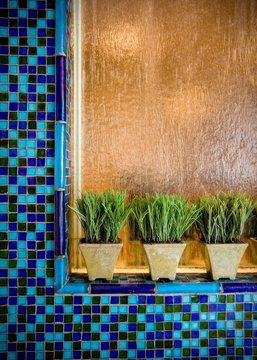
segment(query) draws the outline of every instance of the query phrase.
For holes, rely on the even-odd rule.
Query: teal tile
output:
[[[18,66],[16,65],[10,65],[9,68],[9,73],[12,74],[17,74],[18,72]]]
[[[142,332],[138,331],[137,334],[137,340],[145,340],[145,332]]]
[[[35,56],[30,56],[28,59],[28,64],[31,65],[37,65],[37,57]]]
[[[28,0],[28,8],[31,9],[37,9],[37,1],[35,0]]]
[[[144,314],[138,314],[137,317],[137,321],[140,322],[146,322],[146,315]]]
[[[26,18],[27,16],[27,10],[23,9],[19,9],[18,12],[19,19],[20,18]]]
[[[154,313],[154,305],[147,305],[146,307],[146,311],[149,315],[149,313]]]
[[[186,339],[183,339],[182,342],[182,346],[185,348],[189,348],[190,346],[190,340]]]
[[[72,351],[65,351],[63,355],[64,357],[64,359],[73,359],[73,356]]]
[[[8,309],[8,314],[12,315],[17,314],[17,307],[15,306],[9,306]]]
[[[9,315],[8,318],[8,323],[11,324],[16,324],[17,322],[17,316],[15,315]]]
[[[91,345],[91,349],[94,350],[99,350],[100,348],[100,343],[98,342],[92,342]]]
[[[146,348],[146,344],[145,341],[137,341],[137,349],[142,350]]]
[[[8,123],[5,121],[0,121],[0,128],[1,130],[5,130],[8,129]]]
[[[91,346],[90,342],[82,342],[82,349],[85,350],[90,350]]]
[[[36,46],[37,43],[36,38],[28,38],[28,45],[31,46]]]
[[[128,311],[128,307],[123,305],[122,304],[119,308],[119,313],[124,314],[126,314]]]
[[[208,348],[200,348],[200,355],[203,356],[208,356]]]
[[[17,0],[10,0],[9,3],[9,7],[12,8],[17,8],[18,6]]]
[[[72,350],[72,343],[70,342],[65,341],[64,344],[64,350]]]
[[[181,357],[181,349],[175,348],[174,348],[173,352],[173,356],[176,357]]]
[[[182,325],[182,329],[185,330],[189,330],[190,328],[190,322],[183,321]]]
[[[30,296],[35,296],[36,294],[36,289],[34,288],[27,288],[27,295]]]
[[[100,324],[96,323],[98,324],[94,323],[92,323],[91,328],[92,328],[92,332],[99,332],[100,330]]]
[[[156,313],[163,313],[164,311],[164,306],[162,305],[156,305],[155,308]]]
[[[44,320],[44,315],[36,315],[36,323],[39,324],[43,324],[45,319]]]
[[[105,314],[101,315],[101,322],[104,323],[109,323],[110,321],[110,316],[108,315]]]
[[[244,294],[244,302],[251,302],[252,300],[252,295],[250,294]]]
[[[118,348],[121,350],[127,349],[127,341],[118,341]]]
[[[105,332],[107,333],[101,333],[101,341],[109,341],[109,337],[110,339],[109,334],[110,333]]]
[[[26,341],[26,334],[24,333],[18,333],[17,336],[19,342],[23,342]]]
[[[54,339],[54,333],[46,333],[45,336],[45,340],[48,341],[53,341]]]
[[[18,276],[18,272],[17,269],[9,269],[9,277],[17,277]]]
[[[120,311],[119,310],[118,306],[110,306],[110,313],[112,314],[116,314]]]
[[[128,350],[128,359],[129,359],[132,358],[130,359],[136,358],[136,351],[134,350]]]
[[[219,330],[223,330],[226,329],[226,322],[224,321],[218,321],[218,328]]]
[[[31,333],[35,332],[35,324],[27,324],[27,332],[33,332]]]
[[[55,333],[55,341],[63,341],[63,333],[59,332]]]
[[[154,331],[155,330],[155,326],[154,323],[146,323],[146,331]]]
[[[235,327],[235,321],[227,321],[227,329],[234,329]]]
[[[52,10],[47,10],[47,18],[50,19],[55,19],[55,12]]]
[[[119,323],[119,331],[124,332],[128,331],[127,330],[127,324],[125,323]]]
[[[209,313],[209,320],[212,321],[217,320],[217,313]]]
[[[200,330],[200,338],[203,339],[207,339],[208,337],[208,331],[204,330]]]
[[[191,322],[191,329],[194,330],[199,330],[199,322]]]
[[[109,359],[109,352],[107,351],[103,351],[105,350],[101,351],[100,355],[101,359]]]
[[[191,343],[190,347],[195,348],[199,347],[199,340],[197,339],[193,339],[192,341],[191,339]]]
[[[182,332],[178,330],[174,330],[173,334],[173,338],[176,339],[181,339],[182,337]]]

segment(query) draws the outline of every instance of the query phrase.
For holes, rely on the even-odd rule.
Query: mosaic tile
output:
[[[257,358],[257,295],[253,293],[239,293],[240,289],[255,291],[256,276],[240,275],[233,283],[225,282],[227,289],[232,289],[233,293],[220,294],[134,295],[107,294],[103,295],[54,295],[54,288],[54,151],[55,121],[55,0],[1,0],[0,5],[0,135],[1,139],[0,156],[1,173],[0,178],[0,359],[157,359],[250,359]],[[71,53],[70,1],[68,3],[67,51],[66,62],[67,81],[66,94],[67,101],[66,152],[66,204],[70,193],[70,145]],[[153,283],[148,276],[115,275],[112,283],[96,281],[94,286],[146,284],[151,287]],[[180,274],[174,283],[205,283],[209,281],[205,275]],[[168,283],[164,279],[161,284]]]

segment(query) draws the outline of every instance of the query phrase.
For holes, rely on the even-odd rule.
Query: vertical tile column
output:
[[[62,279],[64,277],[65,269],[65,241],[66,237],[65,228],[65,158],[66,126],[66,0],[58,0],[56,3],[56,124],[55,129],[56,133],[55,138],[55,255],[57,260],[56,263],[56,278]]]

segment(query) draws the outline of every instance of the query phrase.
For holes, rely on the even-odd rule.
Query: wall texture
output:
[[[257,294],[151,296],[54,296],[54,206],[53,189],[55,96],[55,2],[51,0],[0,0],[0,134],[1,138],[0,159],[0,354],[0,360],[83,359],[203,359],[257,359]]]
[[[121,186],[131,193],[163,191],[183,193],[191,197],[208,192],[243,189],[256,197],[256,170],[257,156],[256,147],[257,73],[256,66],[257,24],[257,1],[189,0],[104,0],[84,0],[82,10],[82,92],[83,96],[82,149],[82,189],[94,189],[98,191],[115,186]]]

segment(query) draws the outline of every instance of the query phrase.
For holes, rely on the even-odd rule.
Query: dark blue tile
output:
[[[245,283],[241,282],[243,283],[224,283],[222,284],[224,292],[225,293],[231,293],[250,292],[257,292],[257,283]]]
[[[92,284],[91,287],[91,293],[94,294],[112,294],[116,293],[120,294],[133,293],[154,293],[155,291],[155,284]]]

